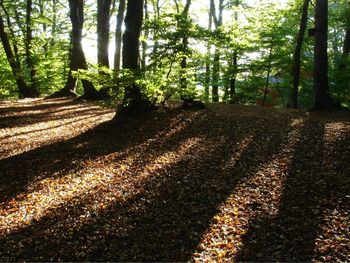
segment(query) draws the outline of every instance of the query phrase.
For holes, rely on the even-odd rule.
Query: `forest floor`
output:
[[[202,110],[164,109],[151,112],[117,123],[111,122],[115,111],[84,102],[61,99],[57,100],[35,100],[0,103],[0,261],[226,261],[350,261],[350,115],[348,111],[326,113],[279,110],[219,104],[213,104]]]

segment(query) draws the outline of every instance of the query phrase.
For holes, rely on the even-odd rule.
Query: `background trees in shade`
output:
[[[148,0],[138,4],[134,11],[142,16],[128,17],[125,13],[129,3],[125,0],[85,1],[47,1],[37,0],[12,2],[8,0],[2,0],[0,11],[1,16],[0,29],[2,46],[0,50],[0,91],[1,97],[33,97],[53,94],[66,95],[72,91],[87,98],[102,99],[101,92],[109,93],[114,99],[128,101],[129,87],[138,87],[140,97],[154,103],[164,103],[170,99],[198,99],[215,102],[220,101],[268,106],[310,108],[327,108],[338,100],[344,107],[349,104],[349,9],[349,3],[344,0],[317,0],[315,7],[307,0],[259,1],[258,5],[252,0],[213,0],[206,2],[195,0],[190,1]],[[128,25],[135,25],[137,19],[141,31],[128,41]],[[139,64],[136,70],[131,70],[128,60],[134,60],[137,53]],[[124,58],[122,64],[122,36],[124,32]],[[314,32],[314,36],[307,34]]]

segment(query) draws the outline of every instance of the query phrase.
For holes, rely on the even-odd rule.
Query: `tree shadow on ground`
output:
[[[237,258],[238,261],[285,261],[306,262],[324,260],[328,261],[347,260],[346,254],[350,248],[333,248],[333,251],[316,251],[316,243],[320,243],[325,232],[322,228],[325,220],[326,212],[335,209],[346,211],[350,206],[350,200],[347,196],[350,191],[349,167],[345,160],[350,158],[350,134],[328,146],[325,141],[325,124],[311,118],[307,119],[301,132],[300,139],[294,148],[294,153],[284,183],[283,192],[278,213],[274,218],[262,216],[251,221],[247,234],[243,238],[243,248]],[[343,152],[333,151],[344,148]],[[332,259],[332,253],[338,256]],[[335,234],[341,236],[342,232]],[[345,251],[342,256],[341,250]],[[343,232],[344,236],[349,235]],[[329,124],[337,120],[332,120]]]
[[[53,107],[54,110],[48,110],[41,107],[41,105],[38,105],[38,109],[41,112],[31,113],[25,113],[28,111],[27,107],[20,107],[16,109],[20,112],[22,112],[25,114],[16,115],[0,116],[0,128],[15,128],[28,126],[37,124],[41,122],[52,121],[58,121],[62,119],[76,118],[78,116],[83,116],[91,113],[92,109],[93,109],[91,105],[86,105],[82,104],[78,105],[74,102],[64,102],[58,105],[55,103]],[[106,112],[105,110],[100,110],[99,113]],[[34,106],[32,110],[37,110]],[[95,108],[94,110],[95,114],[97,113]]]
[[[20,193],[24,192],[31,183],[48,178],[55,178],[80,171],[86,165],[85,160],[93,160],[101,156],[107,155],[114,152],[121,152],[127,148],[135,147],[162,131],[166,131],[171,128],[171,118],[177,114],[174,112],[169,115],[169,119],[163,122],[154,120],[152,113],[144,116],[141,120],[134,120],[124,124],[120,123],[116,125],[113,121],[103,123],[92,129],[76,137],[48,145],[26,152],[0,160],[0,165],[2,168],[0,171],[0,201],[4,202],[16,197]],[[141,133],[145,126],[149,126],[147,133]],[[137,134],[139,135],[130,140],[130,136]],[[124,157],[122,156],[114,161],[119,161]]]
[[[94,160],[113,152],[125,152],[111,161],[117,164],[131,156],[135,157],[131,165],[136,193],[125,191],[121,200],[112,200],[99,210],[91,210],[91,204],[102,200],[106,194],[99,192],[97,187],[48,210],[45,216],[4,235],[0,240],[3,245],[0,251],[0,260],[32,260],[147,261],[184,261],[188,260],[223,203],[234,190],[239,182],[256,174],[262,165],[271,161],[274,154],[280,151],[286,142],[290,126],[290,119],[281,119],[278,130],[273,129],[275,120],[271,119],[247,118],[237,119],[221,118],[209,110],[183,114],[179,121],[172,123],[172,117],[178,117],[181,112],[175,111],[165,117],[166,121],[160,121],[152,114],[139,121],[128,123],[122,127],[112,128],[112,123],[104,124],[74,139],[45,147],[1,161],[0,164],[8,173],[2,176],[1,187],[6,193],[5,198],[14,197],[23,192],[38,177],[62,176],[82,169],[84,160],[89,159]],[[18,174],[13,172],[14,166],[30,167],[22,178],[16,180],[15,186],[7,187]],[[179,156],[167,165],[156,167],[154,161],[171,155]],[[253,139],[244,148],[241,144],[249,135]],[[50,163],[50,171],[47,166],[42,167],[42,163]],[[117,182],[112,188],[118,191],[119,184]],[[146,178],[140,177],[146,172],[150,173]],[[241,130],[249,131],[249,134],[242,133]]]

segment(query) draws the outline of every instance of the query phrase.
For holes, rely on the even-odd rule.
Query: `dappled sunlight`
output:
[[[320,202],[303,203],[305,196],[314,195],[317,189],[338,188],[342,194],[346,189],[336,179],[335,168],[345,164],[340,154],[328,149],[338,149],[349,137],[347,123],[340,120],[318,122],[319,118],[307,114],[266,110],[260,114],[251,109],[230,106],[220,105],[207,110],[189,111],[178,109],[156,111],[124,123],[100,122],[102,118],[108,120],[113,114],[97,108],[76,118],[71,115],[75,110],[63,111],[61,128],[52,126],[46,131],[33,131],[32,135],[40,134],[42,146],[17,155],[0,160],[0,164],[6,168],[1,180],[0,241],[4,246],[0,250],[1,259],[8,260],[19,258],[35,260],[122,261],[226,261],[253,259],[284,259],[285,252],[289,253],[294,241],[302,242],[294,233],[304,233],[314,218],[319,234],[313,240],[313,231],[307,238],[306,249],[312,249],[311,242],[315,243],[315,252],[327,255],[327,243],[338,244],[338,253],[346,253],[346,247],[339,249],[345,241],[348,224],[347,196],[331,193],[327,202],[323,193],[317,195],[326,207],[319,222],[313,213],[321,208]],[[310,139],[310,147],[321,150],[322,155],[316,163],[323,163],[320,175],[314,175],[316,186],[308,176],[311,170],[302,171],[296,159],[297,154]],[[75,124],[75,136],[47,144],[45,134],[55,129],[64,133],[67,125],[71,130]],[[304,155],[315,163],[314,149],[307,148]],[[42,124],[44,116],[37,115],[30,126],[35,127],[36,119]],[[52,114],[58,114],[60,106],[50,108]],[[324,141],[317,145],[313,144],[320,136]],[[25,173],[15,172],[14,166]],[[299,220],[305,220],[307,225],[300,224]],[[331,137],[337,133],[337,139]]]
[[[204,261],[208,259],[218,261],[229,261],[236,259],[236,255],[244,248],[244,243],[243,239],[252,226],[257,230],[262,227],[257,223],[252,225],[252,223],[257,217],[262,218],[273,218],[278,215],[281,197],[283,193],[284,181],[290,167],[292,155],[296,144],[300,138],[305,119],[301,117],[291,119],[289,134],[286,141],[281,146],[281,150],[275,153],[271,152],[271,159],[259,167],[254,175],[242,178],[233,190],[232,193],[221,206],[218,214],[214,216],[207,231],[204,234],[199,245],[193,255],[195,261]],[[228,161],[223,168],[223,172],[228,169],[234,170],[241,160],[241,156],[249,145],[253,140],[255,136],[251,135],[246,138],[236,145],[238,149],[233,149],[232,157]]]
[[[180,145],[179,149],[170,149],[162,155],[153,157],[148,163],[144,163],[140,168],[141,172],[135,172],[134,166],[135,160],[131,155],[127,157],[122,161],[116,164],[104,162],[102,166],[98,160],[91,160],[85,163],[84,168],[77,174],[71,174],[55,178],[47,178],[37,182],[34,187],[35,191],[22,193],[5,204],[0,208],[0,233],[7,234],[31,224],[32,219],[37,221],[47,215],[48,211],[55,209],[61,206],[65,203],[69,203],[73,198],[88,194],[94,197],[94,204],[97,203],[99,208],[109,207],[111,202],[124,202],[138,194],[143,189],[138,186],[168,167],[183,158],[195,147],[202,141],[198,138],[189,138]],[[141,158],[150,153],[146,152],[139,153]],[[117,165],[117,169],[113,168]],[[132,194],[125,194],[128,192]]]
[[[33,105],[30,107],[22,103],[15,104],[18,111],[4,113],[0,118],[1,125],[0,128],[0,159],[6,158],[15,155],[46,145],[62,140],[66,140],[73,137],[98,125],[111,119],[115,113],[111,110],[103,110],[99,107],[94,105],[81,103],[72,103],[71,100],[50,100],[49,102],[45,101],[39,101],[43,104],[38,104],[38,110]],[[56,105],[58,101],[58,106],[46,109],[40,107],[44,105]],[[24,125],[19,126],[11,123],[18,123],[18,120],[23,121]],[[8,120],[4,120],[5,116]],[[70,105],[65,104],[70,103]]]

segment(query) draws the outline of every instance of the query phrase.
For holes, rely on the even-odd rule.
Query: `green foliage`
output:
[[[123,70],[117,73],[112,70],[91,64],[88,70],[74,73],[80,79],[90,79],[98,90],[107,89],[116,100],[120,101],[124,94],[125,88],[134,83],[140,86],[144,95],[154,103],[163,103],[172,98],[192,98],[209,99],[207,92],[213,85],[218,84],[221,100],[226,101],[233,99],[237,103],[254,104],[263,97],[261,90],[265,88],[268,70],[271,77],[279,81],[278,85],[269,81],[269,88],[280,95],[274,102],[281,106],[287,106],[291,91],[292,55],[295,45],[303,0],[289,0],[285,6],[278,1],[263,0],[257,5],[251,6],[249,1],[241,0],[224,0],[223,24],[215,29],[208,27],[209,2],[192,1],[188,15],[182,12],[186,2],[177,0],[177,7],[173,1],[165,0],[150,0],[148,4],[148,14],[143,26],[144,32],[141,39],[146,56],[145,61],[146,67],[140,72],[131,72]],[[68,5],[61,1],[51,1],[33,0],[32,26],[33,36],[31,49],[36,75],[35,83],[42,95],[50,94],[61,89],[65,84],[69,68],[70,38],[71,24],[68,13]],[[347,0],[329,0],[329,65],[330,89],[332,96],[345,105],[349,104],[350,82],[349,61],[341,55],[346,28],[349,24],[350,10]],[[16,56],[22,67],[26,82],[30,84],[30,69],[27,64],[25,51],[26,31],[26,0],[15,1],[3,0],[5,10],[0,9],[1,14],[4,19],[12,47],[17,47]],[[302,50],[300,93],[300,104],[302,108],[312,105],[313,92],[312,83],[313,61],[313,38],[306,35]],[[0,47],[0,97],[17,97],[17,88],[5,55]],[[85,6],[84,37],[89,39],[96,31],[96,1],[86,1]],[[313,6],[310,4],[308,28],[312,28],[314,19]],[[230,83],[234,78],[236,87],[234,98],[229,98]],[[214,66],[218,76],[213,76],[214,62],[214,49],[221,56]],[[181,62],[186,57],[186,68],[181,68]],[[339,70],[340,63],[345,65],[345,70]],[[237,65],[232,61],[237,57]],[[219,1],[214,1],[217,8]],[[77,90],[82,92],[81,85]],[[269,94],[267,99],[272,100]]]

